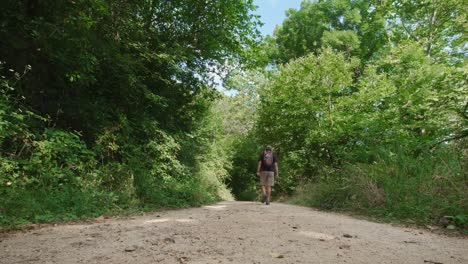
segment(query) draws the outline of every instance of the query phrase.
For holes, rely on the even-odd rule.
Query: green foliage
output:
[[[350,97],[348,111],[349,125],[354,126],[353,130],[365,132],[358,134],[359,138],[377,140],[369,143],[376,144],[399,142],[399,144],[410,144],[412,148],[430,145],[466,134],[466,119],[462,115],[468,93],[465,86],[466,79],[461,73],[466,70],[439,64],[431,63],[420,48],[414,45],[408,45],[404,44],[393,49],[391,53],[372,64],[368,66],[360,83],[359,91]]]
[[[468,95],[463,40],[466,23],[461,23],[466,15],[465,8],[460,1],[362,1],[331,0],[327,1],[303,1],[300,10],[289,10],[286,19],[263,44],[267,52],[263,56],[270,56],[270,75],[268,81],[257,87],[259,97],[253,133],[260,144],[274,144],[280,157],[281,183],[274,189],[282,194],[296,193],[296,202],[327,209],[348,210],[390,219],[400,219],[421,223],[436,223],[442,215],[458,216],[459,226],[465,226],[463,218],[467,215],[466,174],[467,101]]]
[[[310,53],[318,53],[322,47],[332,47],[336,50],[359,56],[361,60],[368,60],[385,45],[387,44],[387,33],[381,9],[377,8],[375,4],[370,1],[333,0],[323,1],[308,1],[303,1],[299,10],[289,9],[286,14],[288,16],[281,26],[277,27],[274,34],[276,45],[274,49],[270,52],[272,57],[282,63],[304,56]]]
[[[40,188],[34,189],[8,188],[2,190],[2,196],[0,203],[4,211],[0,216],[0,224],[8,226],[31,223],[41,223],[55,221],[67,221],[99,216],[106,212],[112,207],[115,197],[112,193],[108,193],[89,188],[78,188],[71,186],[60,186],[62,187],[46,190]]]
[[[222,97],[217,103],[215,109],[215,114],[219,116],[219,122],[222,126],[223,135],[222,146],[226,151],[230,166],[226,168],[229,176],[225,178],[225,182],[230,189],[235,198],[239,200],[255,200],[259,194],[257,192],[258,178],[255,173],[257,164],[258,155],[262,147],[255,137],[253,131],[256,118],[258,114],[257,103],[258,105],[258,90],[267,80],[267,75],[265,72],[254,70],[248,71],[232,71],[229,75],[225,83],[226,87],[235,95]]]
[[[317,182],[312,182],[300,190],[293,200],[297,203],[325,209],[336,209],[346,211],[353,211],[390,219],[398,219],[416,223],[428,223],[437,224],[440,218],[445,215],[460,215],[459,225],[463,226],[463,217],[468,209],[468,197],[466,191],[467,177],[466,156],[460,157],[457,150],[449,147],[443,147],[432,153],[427,152],[416,158],[410,153],[406,153],[400,148],[393,150],[392,155],[380,156],[378,160],[370,164],[362,163],[348,164],[341,169],[327,175]]]
[[[353,71],[357,65],[356,61],[327,49],[317,56],[313,55],[296,60],[284,66],[261,93],[260,115],[257,124],[260,138],[265,142],[274,142],[287,161],[296,166],[290,168],[297,174],[316,174],[319,167],[326,165],[338,166],[345,161],[372,162],[373,158],[366,153],[374,152],[373,146],[398,144],[406,146],[415,151],[455,138],[464,137],[466,129],[466,120],[463,113],[467,96],[464,77],[460,74],[463,70],[445,65],[432,63],[417,46],[404,44],[395,48],[387,55],[369,65],[358,83],[353,81]]]
[[[392,37],[399,41],[403,39],[410,39],[418,43],[424,50],[425,55],[431,56],[440,61],[449,61],[452,63],[461,63],[466,53],[466,44],[467,38],[466,33],[467,29],[466,18],[468,12],[466,2],[459,0],[437,1],[407,0],[403,1],[399,0],[393,0],[381,4],[385,10],[384,15],[391,26],[392,30]]]
[[[255,8],[252,1],[149,1],[113,2],[98,0],[74,1],[8,1],[2,4],[0,18],[0,93],[0,215],[3,224],[50,221],[57,219],[72,219],[99,215],[110,210],[132,210],[137,207],[144,208],[194,206],[230,197],[223,181],[227,176],[226,168],[220,169],[220,165],[229,163],[223,149],[217,147],[221,130],[216,127],[217,121],[211,114],[212,102],[218,94],[213,88],[211,71],[229,60],[244,64],[250,63],[246,51],[254,48],[257,32],[258,17],[250,12]]]
[[[85,144],[79,138],[79,136],[73,133],[57,130],[46,129],[36,140],[32,142],[31,156],[24,164],[20,164],[20,171],[30,178],[30,184],[53,188],[65,184],[78,187],[96,184],[93,173],[90,173],[95,164],[93,153],[87,149]],[[26,188],[32,186],[25,186]]]
[[[324,47],[330,47],[334,49],[334,50],[338,50],[345,51],[347,54],[352,55],[354,51],[359,49],[360,41],[357,35],[352,31],[333,31],[331,32],[327,31],[323,33],[322,42]]]
[[[313,160],[322,160],[325,156],[332,160],[330,144],[340,140],[342,127],[337,124],[340,120],[341,101],[351,88],[352,82],[352,71],[357,62],[353,60],[348,60],[342,53],[335,53],[329,49],[325,49],[319,56],[311,55],[294,61],[281,68],[279,73],[273,76],[268,88],[261,91],[261,104],[259,108],[260,114],[257,125],[258,134],[263,143],[274,142],[279,152],[304,157],[309,160],[300,162],[305,165]],[[291,161],[295,160],[291,156]]]
[[[223,199],[232,199],[229,188],[237,199],[255,200],[258,180],[254,173],[260,148],[265,144],[273,145],[280,160],[280,181],[274,190],[279,195],[297,193],[301,203],[328,209],[353,210],[381,217],[404,219],[419,222],[434,222],[442,215],[452,215],[459,226],[466,225],[467,208],[466,185],[466,139],[468,132],[465,50],[466,46],[466,6],[461,0],[439,1],[381,1],[347,0],[303,1],[299,10],[288,10],[286,21],[261,43],[257,43],[259,21],[252,1],[134,1],[130,2],[94,0],[76,1],[18,1],[6,0],[0,15],[0,194],[0,221],[2,225],[68,220],[97,216],[109,211],[195,206]],[[212,72],[232,69],[224,83],[233,95],[224,97],[214,89]],[[239,65],[262,66],[267,69],[238,69]]]
[[[468,209],[466,191],[466,143],[450,141],[466,138],[466,120],[465,116],[467,92],[464,69],[432,62],[418,44],[405,42],[382,54],[379,59],[368,65],[358,81],[353,81],[353,72],[357,63],[353,59],[330,50],[323,50],[319,55],[310,55],[293,61],[282,67],[260,93],[261,98],[257,123],[259,138],[264,142],[273,142],[280,151],[282,162],[282,187],[277,189],[285,193],[296,191],[294,202],[319,208],[352,211],[373,215],[381,218],[396,219],[419,223],[436,223],[444,215],[460,215],[462,220]]]
[[[259,150],[259,146],[251,135],[243,137],[240,137],[233,141],[230,147],[232,153],[232,167],[229,172],[230,177],[226,184],[230,187],[234,196],[239,200],[255,200],[257,197],[258,181],[258,177],[255,175]]]
[[[340,0],[312,1],[304,0],[299,10],[290,9],[286,13],[287,17],[281,26],[275,29],[273,40],[267,39],[267,55],[271,60],[282,63],[288,62],[311,53],[317,53],[321,48],[330,46],[339,51],[343,51],[358,57],[364,62],[376,57],[383,48],[408,40],[412,40],[422,47],[425,54],[437,60],[455,64],[462,64],[466,53],[466,35],[467,27],[466,22],[466,2],[458,0],[441,1],[404,0],[380,1],[360,1]]]

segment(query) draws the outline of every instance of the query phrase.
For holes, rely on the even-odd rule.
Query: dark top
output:
[[[274,172],[274,164],[277,163],[277,158],[274,152],[273,155],[273,162],[271,166],[265,166],[263,160],[263,156],[264,152],[260,152],[262,153],[259,155],[258,161],[260,161],[262,162],[260,171],[270,171]]]

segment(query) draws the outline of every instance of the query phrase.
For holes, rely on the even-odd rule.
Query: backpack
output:
[[[266,167],[271,167],[273,163],[273,153],[270,149],[270,151],[265,150],[263,154],[263,165]]]

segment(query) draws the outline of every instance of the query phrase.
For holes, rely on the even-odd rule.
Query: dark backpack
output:
[[[265,150],[263,154],[263,165],[266,167],[271,167],[273,163],[274,158],[273,157],[273,152],[270,150],[271,151]]]

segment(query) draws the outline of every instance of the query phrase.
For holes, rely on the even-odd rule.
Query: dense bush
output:
[[[195,206],[230,197],[223,181],[227,173],[219,164],[229,164],[221,148],[217,147],[221,131],[212,117],[211,109],[218,92],[214,89],[211,72],[229,60],[245,63],[248,59],[244,49],[255,45],[257,17],[251,13],[253,1],[202,2],[198,1],[143,1],[121,2],[97,0],[75,1],[8,1],[3,2],[0,17],[0,185],[0,216],[2,224],[9,224],[73,219],[98,215],[111,210],[131,210],[145,208]]]
[[[467,39],[462,33],[467,27],[459,22],[465,18],[466,5],[457,0],[438,2],[411,1],[404,5],[399,1],[304,1],[299,10],[289,10],[285,21],[264,44],[271,63],[266,68],[267,81],[257,86],[258,100],[253,133],[260,144],[272,144],[280,158],[281,183],[275,189],[283,194],[295,193],[295,202],[325,209],[347,210],[394,219],[401,219],[421,223],[436,223],[444,215],[456,216],[460,225],[468,214],[466,187],[467,175],[466,139],[468,135],[466,49],[461,43]]]
[[[380,155],[373,163],[360,163],[346,164],[342,169],[322,175],[321,180],[310,182],[299,190],[297,196],[294,197],[293,202],[304,205],[325,209],[332,209],[367,214],[393,220],[397,219],[409,222],[423,224],[427,223],[438,224],[440,218],[445,215],[456,216],[463,220],[468,210],[468,195],[465,190],[468,183],[467,164],[468,157],[459,155],[460,148],[467,148],[461,144],[458,149],[446,146],[440,148],[433,152],[425,152],[417,157],[397,147],[392,153],[386,149],[387,156]]]
[[[283,186],[277,189],[287,193],[305,183],[310,183],[298,190],[297,202],[317,207],[329,209],[351,210],[384,217],[410,220],[421,223],[436,222],[444,215],[457,215],[463,217],[467,214],[466,177],[466,143],[457,140],[466,137],[466,97],[467,93],[463,71],[456,67],[432,62],[416,44],[405,42],[382,54],[381,58],[368,65],[357,82],[353,80],[353,73],[358,64],[353,63],[353,59],[327,49],[316,55],[311,55],[293,61],[281,67],[261,93],[261,104],[259,108],[258,134],[263,142],[273,142],[281,155],[282,165]]]

